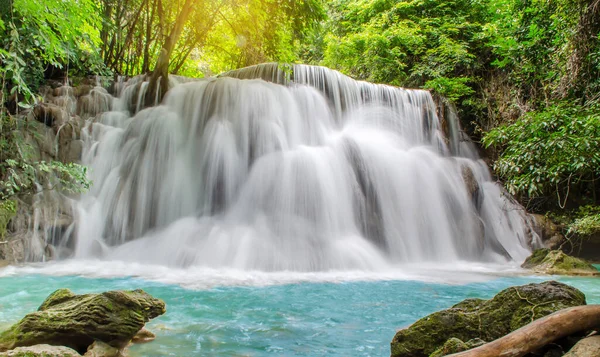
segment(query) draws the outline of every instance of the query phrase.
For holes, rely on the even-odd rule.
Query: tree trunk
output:
[[[600,305],[589,305],[585,306],[580,306],[564,309],[537,320],[503,337],[479,347],[463,352],[449,355],[446,357],[520,357],[537,350],[558,339],[571,335],[575,333],[600,327]]]
[[[184,26],[192,11],[194,0],[186,0],[180,12],[177,17],[175,24],[164,44],[150,79],[148,90],[146,94],[145,104],[148,107],[156,104],[156,97],[159,103],[168,89],[168,73],[171,55],[176,44],[183,31]],[[156,91],[160,91],[158,96]]]

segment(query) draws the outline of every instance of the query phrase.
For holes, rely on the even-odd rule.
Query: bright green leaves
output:
[[[85,191],[90,188],[90,183],[87,177],[87,168],[78,164],[70,163],[66,164],[54,161],[48,162],[41,161],[37,162],[18,161],[13,159],[8,159],[6,162],[0,165],[0,171],[4,172],[5,176],[4,180],[0,181],[0,201],[7,200],[12,198],[21,194],[27,194],[41,190],[58,190],[69,193],[79,193]]]
[[[512,125],[507,125],[492,129],[482,140],[486,147],[494,146],[501,149],[501,154],[494,165],[494,169],[511,193],[532,197],[547,195],[557,191],[561,194],[570,187],[593,182],[600,174],[600,107],[596,105],[586,107],[567,103],[562,103],[548,107],[543,111],[528,113]]]
[[[82,68],[82,57],[90,58],[95,56],[96,49],[100,42],[98,30],[100,26],[100,16],[95,0],[15,0],[0,9],[0,17],[4,21],[0,29],[0,58],[4,64],[0,69],[4,79],[12,90],[25,96],[26,100],[30,101],[34,98],[29,88],[35,88],[43,79],[43,71],[50,65],[60,68]]]
[[[473,94],[473,73],[481,67],[478,57],[485,43],[485,35],[482,24],[487,16],[484,7],[470,1],[460,0],[445,1],[437,0],[406,0],[402,1],[382,0],[355,0],[346,2],[337,2],[330,7],[331,18],[330,22],[331,34],[326,38],[323,64],[340,70],[354,77],[371,81],[414,87],[422,87],[435,90],[455,101]]]

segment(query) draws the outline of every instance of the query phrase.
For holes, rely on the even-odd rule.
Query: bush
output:
[[[568,198],[568,194],[581,194],[588,190],[595,190],[595,181],[600,172],[600,106],[596,104],[584,106],[562,102],[548,107],[544,110],[531,112],[523,116],[513,124],[498,127],[485,134],[483,141],[485,148],[494,147],[499,150],[500,155],[493,167],[500,179],[504,180],[506,188],[513,194],[531,198],[558,193],[561,197],[559,205],[563,207]]]

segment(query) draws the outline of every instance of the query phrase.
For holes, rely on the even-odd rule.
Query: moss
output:
[[[473,299],[468,299],[455,305],[451,308],[434,313],[419,320],[409,327],[398,332],[392,341],[391,346],[392,357],[427,357],[441,348],[450,338],[456,338],[462,341],[473,341],[472,346],[480,339],[487,341],[491,341],[503,336],[527,324],[536,319],[567,307],[585,305],[585,295],[578,290],[562,283],[551,281],[538,284],[531,284],[505,289],[489,300]]]
[[[463,352],[469,349],[469,347],[466,343],[459,339],[453,337],[447,340],[442,347],[433,352],[429,357],[440,357],[455,353]]]
[[[165,312],[165,305],[163,301],[153,297],[141,290],[130,292],[114,291],[98,294],[75,295],[67,289],[60,289],[51,294],[41,305],[38,311],[29,314],[16,324],[0,335],[0,351],[8,350],[21,346],[30,346],[38,344],[46,344],[67,346],[84,353],[88,346],[96,340],[103,341],[115,347],[121,347],[129,341],[145,324],[149,320]]]
[[[38,311],[42,311],[48,309],[48,308],[67,301],[76,296],[75,294],[68,289],[58,289],[50,295],[45,300],[38,309]]]
[[[559,250],[540,249],[533,252],[533,254],[523,263],[522,267],[532,269],[536,272],[545,274],[568,275],[598,275],[599,273],[597,269],[592,265],[584,260],[566,255],[565,253]]]
[[[0,201],[0,241],[4,240],[9,222],[16,216],[17,208],[17,202],[13,200],[6,200],[4,201]]]
[[[526,268],[531,268],[542,263],[550,251],[550,249],[544,248],[542,249],[538,249],[533,251],[531,256],[529,256],[521,266],[521,267]]]

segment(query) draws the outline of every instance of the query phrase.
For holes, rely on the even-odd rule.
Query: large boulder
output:
[[[570,256],[559,250],[539,249],[534,251],[530,257],[528,257],[522,265],[523,268],[530,269],[538,273],[560,275],[572,275],[593,276],[600,275],[600,272],[591,264],[581,259]]]
[[[443,348],[445,343],[452,338],[464,341],[479,339],[486,341],[492,341],[526,325],[532,321],[562,309],[586,304],[585,295],[575,288],[555,281],[544,282],[544,283],[524,285],[505,289],[489,300],[475,299],[468,299],[461,302],[448,309],[431,314],[419,320],[409,327],[397,332],[391,343],[391,357],[428,357],[438,349]]]
[[[83,354],[94,341],[98,340],[117,348],[123,348],[142,329],[147,321],[161,315],[165,312],[165,304],[162,300],[156,299],[142,290],[126,291],[112,291],[96,294],[75,295],[69,289],[60,289],[51,294],[42,304],[37,311],[29,314],[9,329],[0,335],[0,352],[13,349],[21,346],[30,346],[40,344],[46,344],[67,346]]]

